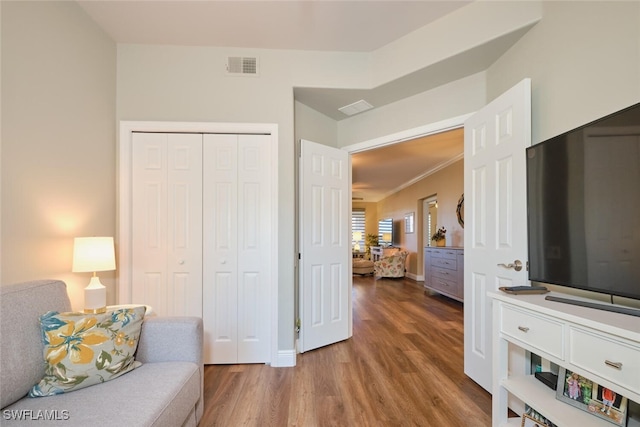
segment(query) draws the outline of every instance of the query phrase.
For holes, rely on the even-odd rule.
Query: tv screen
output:
[[[640,103],[626,109],[528,148],[527,153],[527,184],[529,275],[530,280],[638,299],[640,299]]]

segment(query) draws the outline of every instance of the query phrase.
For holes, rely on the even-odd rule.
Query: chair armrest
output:
[[[136,356],[136,360],[145,363],[175,361],[189,361],[201,366],[203,362],[203,330],[202,319],[197,317],[150,317],[144,319],[141,332]]]

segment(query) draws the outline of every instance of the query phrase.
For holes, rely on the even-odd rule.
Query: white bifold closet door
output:
[[[268,135],[226,135],[206,134],[204,138],[204,205],[203,209],[204,225],[204,258],[203,317],[205,325],[205,363],[263,363],[268,360],[270,339],[270,325],[269,286],[272,266],[270,260],[272,234],[270,213],[273,202],[270,176],[271,160]]]
[[[132,158],[132,300],[153,306],[158,315],[182,315],[202,317],[204,326],[204,363],[263,363],[269,361],[270,329],[270,309],[268,294],[272,267],[270,254],[272,237],[271,221],[272,193],[270,174],[272,161],[268,135],[135,133],[133,137]]]

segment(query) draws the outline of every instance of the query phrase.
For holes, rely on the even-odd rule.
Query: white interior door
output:
[[[299,344],[300,351],[304,352],[349,338],[351,334],[351,237],[351,221],[349,216],[351,204],[351,182],[349,156],[346,151],[303,140],[301,144],[300,177],[300,247],[301,251],[300,272],[300,303],[301,325]]]
[[[270,331],[270,305],[265,303],[269,298],[273,261],[271,243],[274,237],[271,225],[271,204],[276,202],[272,197],[272,181],[267,178],[271,172],[273,160],[271,154],[270,135],[224,135],[204,135],[204,243],[203,256],[204,260],[203,319],[205,328],[204,363],[263,363],[269,361]]]
[[[526,168],[525,149],[530,145],[531,131],[530,79],[525,79],[486,106],[465,122],[464,177],[465,211],[464,239],[465,243],[464,282],[465,289],[464,324],[464,372],[489,392],[492,388],[492,319],[491,302],[485,294],[504,286],[528,284],[526,269],[527,254],[526,207]],[[517,259],[523,264],[521,270],[505,267],[514,264]]]
[[[149,304],[161,316],[181,315],[202,316],[202,231],[202,136],[192,134],[137,133],[133,136],[132,159],[132,267],[132,302]]]

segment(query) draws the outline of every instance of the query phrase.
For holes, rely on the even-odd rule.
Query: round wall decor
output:
[[[464,228],[464,193],[463,193],[460,198],[458,202],[456,212],[458,221],[460,225]]]

